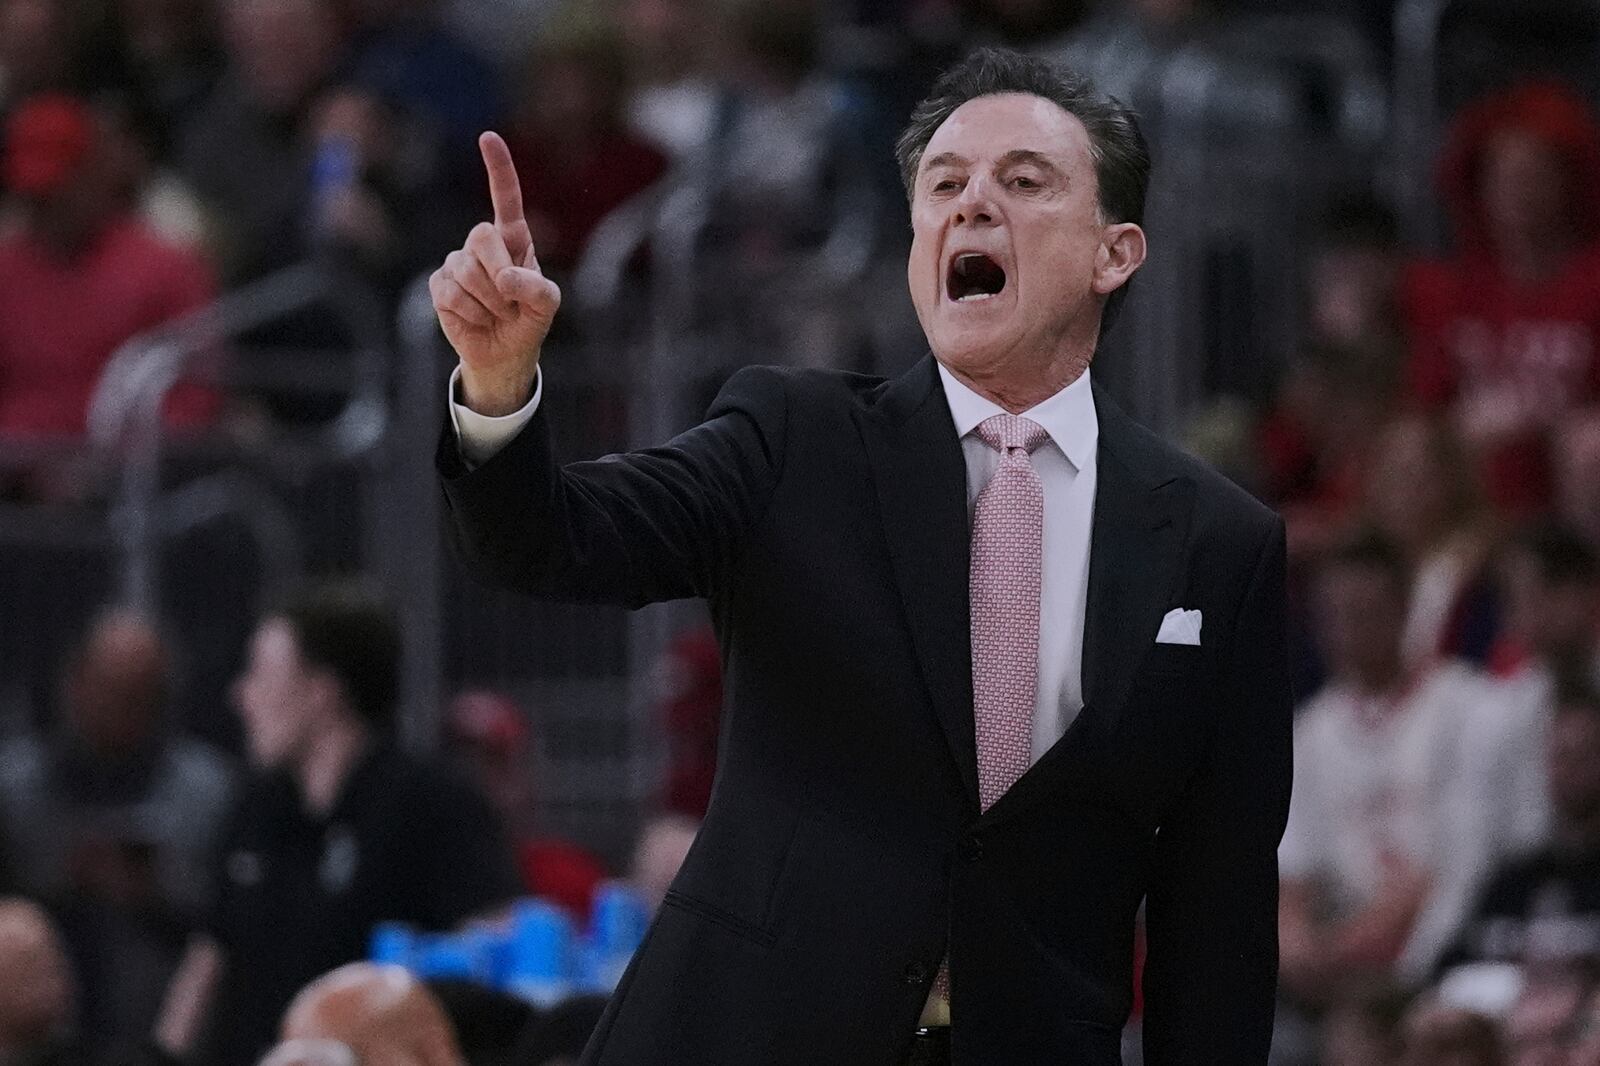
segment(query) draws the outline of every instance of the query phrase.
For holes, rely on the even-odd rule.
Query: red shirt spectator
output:
[[[68,97],[43,97],[20,106],[7,125],[5,168],[6,186],[23,201],[23,224],[0,241],[0,423],[0,434],[31,436],[78,435],[84,432],[88,403],[107,361],[125,341],[206,304],[213,296],[212,276],[195,253],[163,241],[125,210],[115,191],[115,175],[97,163],[98,122],[87,106]],[[169,422],[188,425],[209,421],[218,406],[214,394],[198,389],[178,390],[168,408]]]
[[[1416,264],[1408,274],[1403,300],[1411,342],[1410,384],[1415,397],[1427,407],[1450,409],[1463,436],[1478,453],[1489,498],[1503,511],[1521,516],[1541,508],[1550,498],[1546,434],[1558,417],[1600,395],[1600,133],[1585,104],[1569,91],[1554,85],[1528,83],[1467,110],[1457,122],[1441,161],[1440,180],[1457,228],[1457,253],[1452,260]]]

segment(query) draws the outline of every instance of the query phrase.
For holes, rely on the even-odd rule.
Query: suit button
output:
[[[913,962],[905,968],[903,976],[906,984],[912,986],[919,986],[925,984],[929,979],[929,968],[921,962]]]
[[[975,836],[970,836],[961,841],[960,852],[965,860],[970,863],[975,863],[981,860],[983,853],[982,841]]]

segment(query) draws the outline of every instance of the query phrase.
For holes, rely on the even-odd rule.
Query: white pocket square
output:
[[[1202,612],[1198,609],[1189,609],[1175,608],[1164,616],[1156,639],[1158,643],[1200,646],[1201,640]]]

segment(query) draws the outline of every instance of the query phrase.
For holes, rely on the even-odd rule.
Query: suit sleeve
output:
[[[446,424],[437,455],[452,537],[468,569],[480,580],[544,598],[635,607],[663,600],[708,595],[735,563],[747,535],[762,519],[780,474],[788,410],[782,376],[769,368],[746,368],[728,380],[703,422],[660,447],[561,467],[553,461],[546,405],[542,405],[519,435],[485,463],[469,471],[462,463],[452,428]]]
[[[1277,971],[1278,847],[1287,819],[1292,777],[1292,696],[1288,673],[1285,625],[1285,540],[1282,520],[1275,520],[1257,557],[1223,661],[1216,723],[1207,754],[1156,836],[1154,872],[1147,900],[1148,954],[1144,973],[1146,1066],[1261,1066],[1266,1063],[1273,1023]]]

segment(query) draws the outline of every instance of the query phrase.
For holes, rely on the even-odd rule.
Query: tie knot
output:
[[[1010,414],[999,414],[987,418],[977,426],[977,433],[985,443],[1003,453],[1021,448],[1030,453],[1050,438],[1047,431],[1040,425],[1024,417]]]

